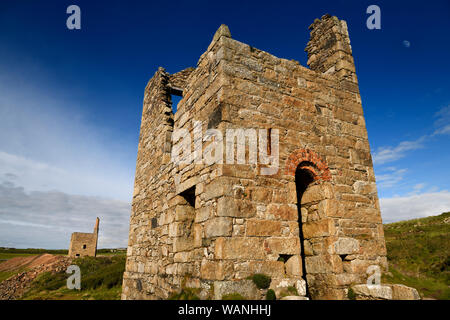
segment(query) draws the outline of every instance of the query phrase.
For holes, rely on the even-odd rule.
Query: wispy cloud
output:
[[[418,183],[413,186],[413,190],[407,195],[416,195],[420,193],[425,188],[426,184],[424,183]]]
[[[68,248],[71,232],[92,232],[96,216],[101,218],[101,225],[99,237],[99,247],[126,247],[128,234],[129,218],[131,207],[129,203],[117,200],[88,196],[72,195],[56,191],[38,191],[26,192],[24,188],[16,185],[11,182],[2,182],[0,186],[0,246],[5,246],[12,242],[18,247]]]
[[[378,187],[385,188],[391,188],[395,186],[401,181],[403,180],[404,174],[408,171],[405,169],[398,169],[395,167],[389,167],[382,170],[383,174],[377,174],[376,177]]]
[[[374,153],[373,158],[374,164],[383,164],[395,161],[405,157],[408,151],[416,150],[422,148],[424,142],[427,138],[427,136],[423,136],[418,139],[411,141],[404,141],[400,142],[397,146],[393,147],[389,146],[380,148]]]
[[[424,217],[439,214],[445,212],[450,211],[450,192],[446,190],[438,192],[431,192],[406,196],[380,199],[380,204],[383,221],[385,223]]]
[[[437,135],[450,134],[450,105],[440,109],[435,115],[436,119],[437,118],[434,124],[435,128],[436,128],[432,134],[424,135],[415,140],[407,141],[401,141],[398,145],[394,146],[387,146],[381,147],[376,150],[373,155],[373,161],[375,165],[380,165],[396,161],[406,156],[409,151],[413,151],[424,147],[424,143],[429,139]]]
[[[133,176],[124,177],[124,173],[121,168],[117,168],[118,172],[102,171],[101,163],[92,163],[98,166],[98,173],[78,167],[70,166],[65,168],[61,168],[47,163],[0,151],[0,183],[3,181],[13,181],[29,190],[42,191],[57,190],[71,194],[80,194],[120,199],[125,201],[131,199],[131,194]]]
[[[438,128],[434,131],[433,135],[444,134],[450,134],[450,105],[447,106],[442,108],[441,109],[441,110],[436,113],[435,116],[437,119],[435,122],[435,126]]]

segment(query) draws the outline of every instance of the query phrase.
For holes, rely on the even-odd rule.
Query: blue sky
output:
[[[383,218],[385,222],[436,214],[450,209],[449,168],[445,165],[450,163],[450,65],[448,61],[450,21],[450,2],[437,1],[410,3],[406,1],[304,1],[229,1],[225,2],[175,1],[24,1],[2,0],[0,7],[0,246],[62,248],[68,246],[70,232],[92,230],[96,215],[101,217],[100,247],[127,246],[129,207],[132,192],[144,87],[159,65],[172,73],[196,64],[199,57],[206,49],[216,29],[223,23],[228,25],[234,38],[280,57],[297,60],[306,66],[305,46],[309,38],[308,26],[317,18],[329,13],[347,21],[353,51],[376,173]],[[76,3],[81,9],[81,30],[67,30],[66,25],[66,7]],[[376,3],[381,9],[381,30],[366,29],[366,7]]]

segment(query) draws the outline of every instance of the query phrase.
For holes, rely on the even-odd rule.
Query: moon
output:
[[[410,43],[409,41],[405,40],[403,42],[404,47],[409,48],[411,44]]]

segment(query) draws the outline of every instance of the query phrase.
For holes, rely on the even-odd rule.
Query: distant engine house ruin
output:
[[[89,256],[96,257],[97,246],[99,227],[99,218],[97,217],[93,233],[86,233],[76,232],[72,233],[71,238],[68,256],[70,257],[80,257]]]
[[[346,22],[327,14],[310,25],[311,37],[306,49],[309,69],[292,60],[281,59],[233,39],[227,26],[221,25],[207,50],[200,58],[196,66],[171,75],[162,68],[158,69],[145,88],[130,226],[126,268],[123,283],[122,299],[166,299],[186,287],[195,288],[201,299],[221,299],[225,294],[238,293],[248,299],[261,299],[260,292],[248,277],[261,272],[271,277],[270,287],[279,295],[284,286],[295,287],[299,295],[314,299],[346,299],[350,285],[366,283],[369,266],[378,266],[381,271],[387,269],[386,250],[374,172],[359,90]],[[194,120],[203,123],[201,130],[216,129],[224,133],[229,128],[246,128],[265,129],[269,137],[275,129],[279,132],[279,168],[273,175],[261,175],[264,164],[194,163],[179,164],[170,160],[174,146],[171,133],[184,128],[194,136]],[[182,96],[175,114],[172,110],[172,95]],[[203,140],[203,150],[212,141]]]

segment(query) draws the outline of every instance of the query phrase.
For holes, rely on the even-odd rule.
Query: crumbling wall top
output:
[[[190,67],[169,76],[168,84],[167,84],[171,89],[175,91],[182,92],[186,86],[186,82],[188,78],[195,69],[192,67]]]

